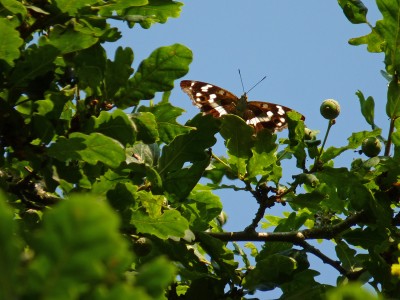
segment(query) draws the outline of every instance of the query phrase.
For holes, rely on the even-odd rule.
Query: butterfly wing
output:
[[[244,118],[246,123],[254,127],[257,132],[265,128],[269,129],[273,132],[280,131],[287,128],[287,113],[293,109],[277,104],[270,103],[266,102],[254,101],[249,101],[247,107],[247,109],[244,114]],[[302,116],[302,120],[305,120],[304,116]]]
[[[224,89],[214,85],[205,82],[188,80],[183,80],[180,84],[182,90],[189,96],[193,103],[195,105],[205,114],[211,114],[215,117],[219,117],[226,114],[235,113],[236,109],[236,104],[239,99],[236,95]]]

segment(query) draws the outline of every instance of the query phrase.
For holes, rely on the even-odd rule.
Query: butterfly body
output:
[[[269,129],[273,132],[282,130],[287,127],[287,112],[292,111],[290,108],[280,105],[266,102],[256,101],[248,101],[246,93],[239,98],[231,92],[217,86],[207,83],[199,81],[183,80],[180,85],[183,91],[189,96],[193,103],[205,114],[210,114],[217,118],[227,114],[234,114],[244,119],[247,124],[253,126],[257,132],[265,128]],[[305,120],[304,115],[301,120]]]

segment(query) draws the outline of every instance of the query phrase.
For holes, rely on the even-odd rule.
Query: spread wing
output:
[[[236,104],[239,99],[236,95],[224,89],[214,85],[205,82],[188,80],[183,80],[180,84],[183,91],[189,96],[193,103],[195,105],[205,114],[211,114],[215,117],[219,117],[226,114],[235,113],[236,109]]]
[[[287,128],[287,113],[293,109],[277,104],[270,103],[266,102],[254,101],[249,101],[247,107],[247,109],[244,114],[244,118],[247,124],[251,125],[255,128],[257,132],[265,128],[269,129],[273,132],[280,131]],[[302,120],[305,120],[304,116],[302,116]]]

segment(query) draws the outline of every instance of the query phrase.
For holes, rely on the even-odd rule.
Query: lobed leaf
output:
[[[264,176],[271,172],[270,166],[276,163],[277,158],[276,153],[278,145],[276,143],[276,135],[272,135],[269,131],[263,130],[257,134],[254,145],[251,149],[252,155],[249,160],[247,166],[247,173],[248,178],[252,179],[259,175]]]
[[[141,112],[151,112],[155,117],[159,134],[160,141],[161,141],[167,144],[171,142],[176,136],[187,133],[194,128],[192,128],[177,123],[176,118],[180,116],[184,110],[178,107],[173,106],[167,102],[162,102],[150,107],[141,106],[138,111]]]
[[[141,113],[136,113],[131,115],[131,118],[136,126],[137,130],[137,139],[142,141],[145,143],[149,144],[154,143],[159,140],[159,134],[155,117],[152,113],[146,112],[139,112]]]
[[[198,231],[204,231],[210,228],[210,224],[209,223],[221,213],[222,209],[222,204],[218,196],[217,196],[210,191],[204,190],[199,190],[195,188],[190,194],[187,201],[181,205],[183,216],[189,221],[191,229]]]
[[[155,22],[161,23],[165,23],[168,18],[172,17],[176,18],[180,15],[182,3],[170,0],[149,0],[148,4],[144,6],[134,6],[126,10],[125,16],[141,16],[145,18],[139,21],[140,25],[144,28],[148,28]]]
[[[20,57],[20,48],[24,41],[20,38],[19,33],[15,28],[18,24],[14,24],[9,20],[5,18],[0,18],[0,31],[2,34],[0,41],[0,60],[5,61],[10,67],[14,67],[14,60]]]
[[[87,27],[84,26],[77,23],[73,26],[66,27],[58,24],[53,27],[48,36],[43,35],[39,39],[39,45],[42,46],[49,45],[53,46],[59,50],[62,54],[66,54],[89,48],[90,47],[97,43],[99,39],[93,34],[94,32],[90,30],[84,31]]]
[[[118,99],[118,93],[127,87],[127,83],[129,78],[133,72],[132,64],[134,57],[132,49],[128,47],[126,48],[118,47],[115,53],[114,61],[107,59],[104,78],[105,86],[105,93],[108,98],[112,100],[115,95],[115,99]],[[118,100],[113,100],[114,103]]]
[[[130,79],[130,83],[129,90],[126,91],[125,97],[117,102],[118,106],[122,108],[130,106],[143,99],[152,99],[156,92],[170,91],[174,86],[173,84],[174,80],[183,76],[188,72],[188,67],[192,60],[192,54],[191,50],[184,46],[179,44],[174,44],[174,45],[158,48],[146,59],[141,62],[133,78]]]
[[[132,145],[135,141],[136,137],[136,127],[132,120],[128,117],[126,113],[121,110],[117,109],[111,112],[102,111],[98,117],[92,117],[86,129],[88,133],[95,131],[103,134],[118,141],[123,145],[127,145],[128,144]]]
[[[163,186],[166,192],[170,194],[175,196],[178,201],[184,201],[189,194],[192,190],[197,184],[201,178],[205,170],[210,163],[210,156],[204,158],[204,160],[195,162],[190,166],[186,168],[180,169],[176,171],[170,172],[164,177],[163,182]]]
[[[350,22],[354,24],[367,23],[366,15],[367,15],[368,10],[363,3],[359,0],[339,0],[338,2],[342,9],[345,15]]]
[[[225,140],[225,145],[227,149],[229,158],[227,161],[236,172],[239,177],[243,177],[246,173],[246,167],[249,159],[252,155],[252,150],[251,150],[254,145],[254,140],[253,135],[254,131],[252,127],[248,126],[243,119],[238,116],[234,115],[225,115],[222,119],[220,134]]]
[[[37,45],[33,45],[25,51],[23,60],[18,60],[13,70],[11,75],[10,80],[13,84],[14,88],[20,88],[26,86],[31,83],[32,80],[49,72],[54,70],[55,66],[54,61],[59,54],[59,50],[50,45],[47,45],[40,47],[35,46]]]
[[[216,141],[214,136],[218,130],[218,120],[209,115],[205,116],[197,115],[194,119],[187,123],[188,126],[196,127],[198,130],[193,130],[186,134],[177,136],[170,144],[163,147],[162,154],[159,161],[158,171],[164,178],[170,172],[172,172],[182,168],[183,164],[187,162],[203,161],[207,156],[205,150],[214,145]]]
[[[176,238],[183,238],[187,234],[186,231],[189,230],[189,223],[178,211],[174,210],[167,210],[161,215],[157,217],[151,217],[138,210],[132,213],[131,224],[135,226],[138,232],[142,233],[151,234],[161,239]]]
[[[98,2],[97,0],[76,0],[72,1],[66,0],[56,0],[54,1],[60,11],[63,12],[68,13],[68,14],[73,16],[74,15],[78,12],[78,10],[82,9],[85,7],[89,6]]]
[[[111,167],[115,168],[119,166],[121,162],[125,160],[125,153],[121,144],[115,140],[99,133],[94,133],[87,135],[77,132],[70,134],[69,140],[61,136],[58,141],[51,145],[48,150],[48,155],[61,161],[79,160],[81,159],[95,166],[99,161]]]

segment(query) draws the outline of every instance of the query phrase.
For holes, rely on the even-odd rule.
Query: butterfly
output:
[[[181,88],[190,98],[195,105],[205,114],[210,114],[217,118],[227,114],[234,114],[244,119],[247,124],[253,126],[256,132],[258,132],[265,128],[273,132],[280,131],[287,128],[287,113],[294,110],[282,105],[258,101],[248,101],[246,92],[240,98],[227,90],[211,84],[199,81],[183,80],[180,84]],[[306,119],[303,115],[302,120]]]

